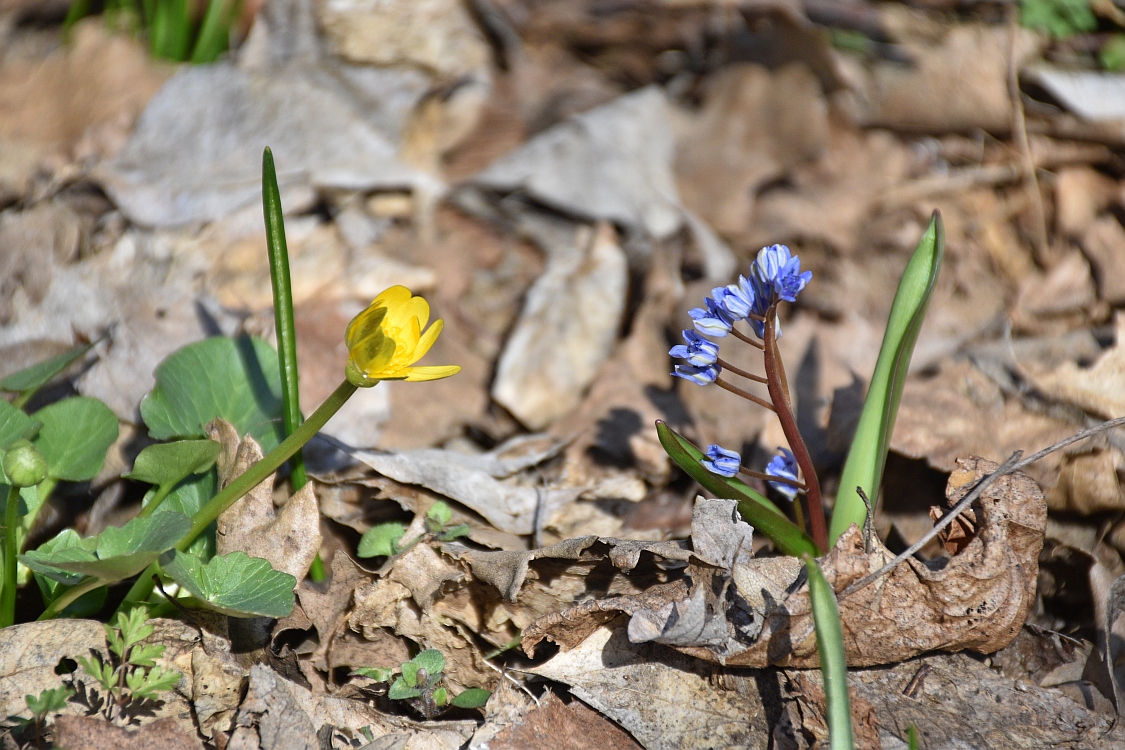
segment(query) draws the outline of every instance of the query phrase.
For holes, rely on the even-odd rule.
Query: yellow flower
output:
[[[439,319],[423,332],[429,318],[429,305],[423,298],[414,296],[405,286],[393,286],[379,294],[371,304],[351,321],[345,334],[349,353],[347,370],[348,380],[359,386],[369,387],[381,380],[427,381],[448,377],[459,372],[462,368],[456,365],[438,366],[413,366],[432,346],[443,328],[443,321]]]

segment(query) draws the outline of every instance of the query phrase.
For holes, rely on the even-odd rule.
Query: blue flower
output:
[[[793,453],[786,448],[778,447],[779,453],[769,462],[764,473],[774,476],[786,478],[794,481],[798,481],[798,467]],[[794,485],[778,482],[768,482],[772,487],[791,501],[796,495],[798,490]]]
[[[738,284],[732,284],[723,289],[720,303],[730,317],[736,320],[742,320],[747,318],[751,313],[762,314],[757,311],[758,298],[752,282],[740,275]]]
[[[672,357],[686,360],[689,364],[698,367],[703,367],[715,364],[718,356],[719,346],[692,330],[688,329],[683,331],[683,336],[688,345],[676,345],[669,352]]]
[[[752,267],[752,274],[760,280],[768,293],[766,297],[772,297],[772,293],[776,293],[779,298],[793,303],[798,293],[803,290],[812,277],[811,271],[800,272],[800,258],[792,254],[786,245],[772,245],[761,250]]]
[[[712,364],[705,366],[699,367],[691,365],[676,365],[672,375],[685,379],[700,385],[706,385],[714,382],[722,369],[716,364]]]
[[[741,464],[741,458],[739,453],[725,449],[716,444],[711,444],[705,449],[706,460],[702,460],[701,464],[710,472],[727,477],[734,477],[739,471]]]
[[[703,334],[718,337],[724,337],[731,331],[733,320],[727,311],[722,308],[713,298],[705,298],[706,308],[694,308],[690,310],[689,314],[693,320],[696,330]]]

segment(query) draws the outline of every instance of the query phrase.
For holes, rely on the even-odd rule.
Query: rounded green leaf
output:
[[[421,691],[412,687],[406,683],[403,677],[397,677],[388,690],[387,697],[392,700],[400,700],[419,697],[421,696]]]
[[[448,693],[447,689],[443,687],[436,688],[431,695],[436,706],[440,707],[445,705],[448,700]]]
[[[390,681],[394,674],[395,670],[391,668],[375,667],[361,667],[353,670],[351,674],[368,678],[378,682],[385,683]]]
[[[431,677],[437,675],[443,671],[445,666],[445,662],[444,657],[440,651],[436,649],[427,649],[422,651],[410,661],[418,669],[425,669]]]
[[[213,337],[184,347],[168,357],[155,369],[156,386],[142,401],[140,411],[152,437],[161,440],[177,437],[204,437],[205,425],[217,416],[232,423],[240,434],[251,434],[266,452],[277,446],[283,438],[280,376],[277,354],[268,343],[254,337]]]
[[[210,468],[214,463],[221,449],[219,442],[208,440],[182,440],[174,442],[152,445],[145,448],[136,458],[133,471],[123,477],[159,486],[178,483],[189,475],[200,473]]]
[[[49,478],[70,481],[86,481],[94,478],[102,468],[107,450],[118,438],[118,422],[112,411],[98,399],[79,396],[62,400],[37,411],[33,417],[43,424],[33,442],[47,461]]]
[[[162,569],[207,608],[235,617],[284,617],[290,614],[294,606],[294,591],[297,581],[292,575],[275,570],[266,559],[251,557],[240,551],[215,557],[205,564],[193,555],[172,550],[161,559]]]
[[[491,691],[479,688],[471,688],[464,691],[453,698],[451,705],[462,708],[479,708],[484,706],[492,695]]]

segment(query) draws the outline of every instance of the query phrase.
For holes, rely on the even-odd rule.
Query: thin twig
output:
[[[725,371],[729,371],[735,374],[753,381],[764,384],[768,382],[765,377],[750,373],[720,358],[716,358],[716,363]]]
[[[739,472],[747,476],[769,482],[776,482],[792,486],[802,491],[807,490],[807,486],[803,483],[797,480],[792,480],[788,478],[764,473],[740,467]]]
[[[1021,460],[1022,451],[1016,451],[995,471],[982,479],[972,490],[935,524],[933,528],[917,542],[883,567],[849,586],[839,594],[839,599],[863,588],[892,570],[913,555],[946,528],[996,480],[1002,476],[1013,473],[1064,447],[1109,429],[1125,425],[1125,417],[1119,417],[1077,433]]]

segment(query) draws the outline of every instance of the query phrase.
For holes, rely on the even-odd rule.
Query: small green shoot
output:
[[[173,689],[182,677],[178,672],[167,670],[154,664],[163,654],[166,646],[159,644],[145,644],[141,642],[153,634],[154,628],[146,623],[146,614],[143,608],[135,608],[126,613],[118,613],[113,623],[105,625],[107,646],[110,653],[109,659],[105,660],[98,654],[77,659],[84,670],[102,690],[101,700],[95,700],[104,717],[110,721],[121,721],[129,716],[130,712],[143,706],[145,702],[157,700],[160,693]]]
[[[1091,0],[1020,0],[1020,22],[1024,27],[1043,32],[1057,39],[1066,39],[1079,33],[1091,31],[1097,28],[1098,21],[1091,8]]]
[[[366,667],[354,670],[352,674],[369,678],[380,683],[390,683],[387,694],[389,700],[406,700],[428,720],[436,718],[449,706],[464,708],[482,708],[491,696],[491,691],[478,688],[468,689],[450,699],[449,690],[440,683],[445,666],[445,660],[441,652],[435,649],[428,649],[421,652],[411,660],[402,664],[399,669]]]
[[[804,555],[808,577],[811,606],[825,692],[831,750],[852,750],[854,742],[847,678],[846,658],[843,641],[843,634],[836,597],[819,566],[811,556]]]
[[[942,263],[944,251],[944,230],[940,215],[936,213],[903,273],[892,306],[879,355],[852,445],[845,463],[829,531],[830,545],[853,523],[863,528],[867,515],[866,507],[857,491],[858,486],[874,504],[877,499],[892,434],[915,343],[920,333]]]
[[[1125,70],[1125,34],[1116,32],[1102,46],[1098,54],[1099,62],[1104,70],[1114,72]]]
[[[293,575],[275,570],[267,560],[251,557],[239,551],[216,557],[204,564],[197,556],[172,550],[161,557],[161,565],[165,573],[193,596],[201,606],[234,617],[264,617],[281,618],[290,614],[294,606],[294,592],[297,582]]]
[[[452,511],[444,501],[437,501],[428,510],[424,521],[427,533],[406,546],[400,546],[400,542],[406,531],[405,526],[398,522],[387,522],[374,526],[363,535],[358,546],[357,555],[363,557],[391,556],[403,552],[427,536],[441,542],[447,542],[468,535],[472,528],[467,524],[452,525]]]
[[[14,731],[13,735],[16,740],[37,747],[42,746],[48,717],[63,710],[75,691],[68,687],[44,689],[38,696],[29,694],[25,695],[25,701],[32,718],[13,716],[6,717]]]

